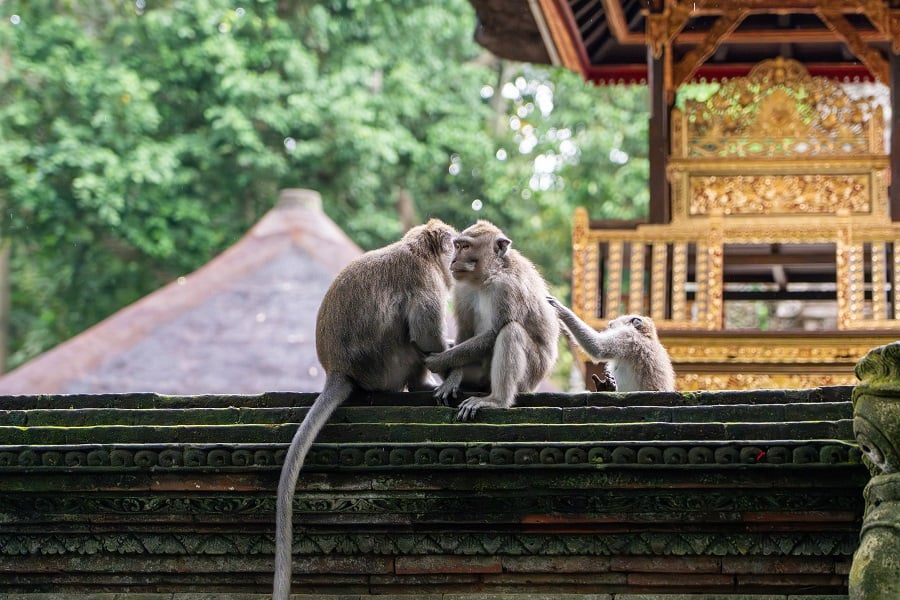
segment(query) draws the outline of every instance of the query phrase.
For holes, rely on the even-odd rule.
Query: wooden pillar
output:
[[[669,120],[670,106],[665,79],[665,64],[668,48],[664,46],[660,57],[655,57],[651,45],[647,53],[650,112],[648,157],[649,159],[649,190],[650,194],[649,209],[649,222],[655,224],[669,223],[671,218],[671,207],[669,189],[666,174],[669,145]],[[900,183],[900,174],[896,180]]]
[[[892,111],[891,120],[890,152],[889,152],[891,183],[889,187],[889,208],[892,221],[900,221],[900,55],[890,52],[890,98]]]

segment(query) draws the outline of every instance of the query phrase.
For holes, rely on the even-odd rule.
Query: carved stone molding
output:
[[[583,555],[594,556],[630,555],[635,556],[724,556],[767,555],[776,550],[783,556],[846,556],[855,549],[857,533],[851,531],[831,534],[780,532],[762,533],[676,532],[647,532],[590,534],[562,533],[550,536],[539,533],[451,533],[447,532],[417,533],[393,532],[359,535],[350,532],[337,534],[319,534],[300,531],[294,534],[294,555],[385,554],[397,556],[424,553],[475,555],[551,556]],[[179,555],[194,556],[235,554],[248,556],[273,553],[274,537],[255,534],[230,533],[218,535],[212,540],[208,536],[189,532],[178,534],[149,534],[138,532],[69,534],[64,539],[59,536],[42,534],[0,535],[0,556],[36,555],[85,556],[112,553],[120,555]]]
[[[856,373],[861,382],[854,390],[852,396],[854,407],[854,431],[861,450],[868,460],[873,477],[865,491],[867,510],[861,533],[860,545],[855,555],[850,575],[849,591],[851,600],[871,600],[900,597],[900,501],[900,341],[871,350],[857,365]]]
[[[750,443],[720,444],[628,443],[574,443],[471,444],[411,444],[407,445],[363,444],[313,444],[306,461],[307,468],[363,469],[382,467],[398,469],[491,467],[592,468],[601,465],[638,465],[645,464],[690,465],[749,465],[766,462],[771,464],[858,463],[858,457],[852,447],[828,442],[776,445],[760,455],[760,448]],[[36,446],[4,449],[0,454],[0,469],[9,473],[19,469],[28,470],[83,469],[94,472],[103,470],[118,471],[125,469],[169,470],[214,469],[229,467],[280,467],[287,449],[248,445],[241,447],[160,447],[99,448],[89,452]]]
[[[629,490],[613,489],[571,490],[512,495],[499,500],[488,512],[507,515],[534,514],[578,515],[583,518],[605,519],[611,516],[657,522],[685,519],[686,515],[705,517],[711,510],[735,517],[743,513],[763,514],[803,510],[862,512],[862,499],[846,490],[745,490],[742,494],[705,488],[687,488],[675,490],[656,490],[651,494],[642,489]],[[272,521],[276,507],[275,496],[171,495],[124,495],[104,496],[76,494],[29,498],[0,494],[0,514],[23,521],[38,515],[47,520],[72,520],[72,515],[83,515],[95,520],[100,515],[121,520],[162,518],[174,523],[176,518],[212,520],[233,515],[242,519]],[[305,490],[294,498],[294,514],[315,514],[347,518],[381,514],[414,515],[417,521],[434,520],[443,521],[446,515],[460,515],[486,512],[486,500],[481,494],[454,492],[411,493],[362,491],[358,492]],[[824,458],[827,464],[838,464],[854,451],[842,445],[830,444],[817,448],[812,446],[744,447],[724,447],[718,452],[707,453],[702,447],[672,449],[665,455],[678,454],[677,460],[705,460],[710,465],[718,459],[750,464],[763,463],[768,458],[770,464],[815,464]]]

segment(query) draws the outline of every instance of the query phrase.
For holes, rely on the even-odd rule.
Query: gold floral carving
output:
[[[696,337],[679,340],[663,335],[662,340],[674,363],[701,363],[720,362],[765,364],[782,363],[804,363],[821,365],[837,363],[852,365],[867,353],[872,348],[872,343],[868,341],[847,342],[831,344],[808,344],[804,341],[789,345],[777,342],[775,338],[768,339],[753,337],[738,340],[732,339],[725,343],[700,343]]]
[[[651,48],[654,58],[659,59],[663,56],[664,51],[689,21],[693,8],[676,2],[667,4],[664,12],[647,14],[647,45]]]
[[[839,210],[846,209],[854,213],[867,213],[871,212],[869,174],[843,175],[810,174],[806,175],[778,175],[770,174],[761,176],[747,175],[698,175],[689,177],[689,215],[694,216],[715,213],[726,214],[835,213]]]
[[[852,371],[843,374],[780,374],[776,375],[744,373],[710,374],[704,373],[700,374],[692,373],[681,375],[676,374],[676,389],[681,391],[718,390],[760,389],[802,389],[826,386],[845,385],[854,385],[856,381]]]
[[[779,58],[759,63],[748,76],[729,80],[705,103],[687,99],[684,110],[673,109],[672,122],[681,121],[673,130],[672,152],[674,158],[705,157],[728,157],[819,156],[823,155],[842,156],[883,153],[884,118],[880,107],[874,98],[853,100],[840,85],[825,77],[811,77],[801,63],[788,59]]]

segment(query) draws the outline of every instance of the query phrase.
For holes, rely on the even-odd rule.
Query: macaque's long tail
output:
[[[324,389],[311,406],[295,434],[288,451],[281,471],[277,495],[275,569],[273,589],[273,600],[288,600],[290,594],[292,563],[292,530],[293,502],[297,480],[307,454],[316,437],[338,406],[348,398],[353,389],[352,381],[341,375],[329,375],[326,379]]]

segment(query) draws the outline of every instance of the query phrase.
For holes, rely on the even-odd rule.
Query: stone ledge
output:
[[[705,393],[535,394],[519,397],[519,409],[481,411],[473,423],[458,423],[453,408],[435,406],[429,394],[358,395],[340,409],[313,448],[295,497],[295,590],[317,598],[363,598],[413,594],[422,598],[575,599],[704,598],[786,598],[801,585],[818,599],[845,593],[850,558],[858,542],[867,473],[852,435],[850,387],[806,390]],[[271,580],[275,491],[284,450],[315,394],[278,394],[250,396],[167,397],[150,394],[98,396],[19,396],[0,399],[0,600],[38,599],[41,592],[57,592],[66,597],[166,598],[265,597]]]

